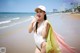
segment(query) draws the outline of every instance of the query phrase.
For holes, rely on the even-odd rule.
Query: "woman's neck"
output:
[[[37,24],[41,24],[44,20],[41,20],[37,22],[39,23]]]

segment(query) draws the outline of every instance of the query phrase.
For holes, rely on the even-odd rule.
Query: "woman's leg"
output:
[[[37,47],[35,50],[35,53],[41,53],[39,49]]]
[[[41,53],[46,53],[46,42],[43,42],[41,45]],[[54,53],[54,50],[53,50],[51,51],[50,52],[50,53]]]
[[[46,42],[43,42],[41,45],[41,53],[46,53]]]

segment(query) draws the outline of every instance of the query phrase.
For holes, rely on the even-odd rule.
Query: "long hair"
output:
[[[38,23],[37,21],[36,24],[36,32],[37,34]],[[44,20],[47,20],[47,17],[45,13],[44,18]]]

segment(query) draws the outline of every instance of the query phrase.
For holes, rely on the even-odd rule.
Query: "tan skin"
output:
[[[29,26],[29,32],[30,34],[33,30],[33,26],[34,22],[38,21],[36,22],[38,22],[38,26],[40,26],[40,25],[44,20],[44,15],[47,14],[43,11],[39,9],[38,9],[36,13],[36,14],[35,18],[34,18]],[[44,30],[42,32],[42,36],[43,38],[47,38],[47,36],[49,28],[49,24],[47,20],[44,22]],[[46,53],[46,42],[42,42],[41,47],[41,51],[37,48],[36,47],[35,53]]]

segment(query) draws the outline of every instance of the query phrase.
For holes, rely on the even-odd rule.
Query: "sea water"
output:
[[[25,21],[29,21],[30,20],[34,17],[35,13],[20,13],[14,12],[16,13],[12,12],[0,12],[0,28],[3,28],[8,27],[12,25],[20,23]]]

